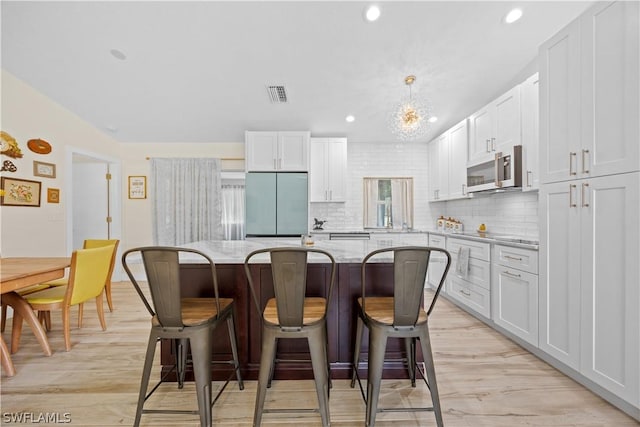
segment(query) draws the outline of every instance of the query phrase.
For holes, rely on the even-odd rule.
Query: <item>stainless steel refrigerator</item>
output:
[[[308,233],[308,180],[307,173],[291,172],[254,172],[246,174],[245,186],[246,232],[247,237],[264,236],[298,236]]]

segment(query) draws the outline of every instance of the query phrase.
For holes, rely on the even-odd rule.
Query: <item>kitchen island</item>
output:
[[[382,240],[317,240],[313,247],[325,250],[332,254],[336,261],[336,280],[328,312],[328,346],[332,378],[350,378],[350,373],[355,333],[355,301],[361,291],[360,267],[362,259],[371,251],[385,247],[413,245],[427,246],[427,234],[407,233]],[[261,331],[260,314],[253,303],[244,268],[245,256],[254,250],[268,247],[301,246],[301,240],[288,238],[255,238],[241,241],[200,241],[182,246],[202,251],[216,262],[219,287],[221,296],[235,299],[237,312],[237,327],[239,355],[243,377],[247,379],[257,379],[261,349]],[[275,379],[313,379],[310,363],[287,362],[286,360],[309,360],[307,340],[282,340],[278,346],[278,359],[282,361],[276,365]],[[183,297],[211,297],[213,293],[209,268],[187,257],[182,260],[181,270],[183,286]],[[250,267],[256,288],[257,298],[263,304],[273,296],[271,271],[267,254],[260,258],[255,258]],[[330,265],[326,264],[326,258],[311,254],[308,261],[308,293],[313,296],[325,296],[324,286],[330,273]],[[372,289],[381,294],[391,291],[393,269],[390,258],[371,265],[370,276]],[[408,374],[400,361],[404,347],[402,343],[390,341],[386,355],[392,360],[385,363],[384,378],[404,378]],[[231,351],[226,328],[218,328],[214,334],[214,360],[230,360]],[[163,373],[170,371],[174,361],[169,343],[163,342],[161,359]],[[229,376],[229,365],[214,364],[212,370],[214,380],[223,380]],[[366,360],[368,339],[365,333],[362,360]],[[191,378],[191,373],[187,371],[187,378]]]

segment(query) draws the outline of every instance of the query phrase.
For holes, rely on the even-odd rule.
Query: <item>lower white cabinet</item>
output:
[[[539,340],[540,348],[558,360],[636,407],[640,407],[640,319],[638,307],[640,303],[640,220],[640,172],[541,185],[540,193],[540,329]]]
[[[427,283],[428,287],[434,290],[437,289],[446,265],[446,256],[438,252],[433,252],[430,258],[427,273]],[[446,237],[441,235],[429,234],[428,246],[433,247],[446,249]],[[441,293],[446,293],[446,284],[441,289]]]
[[[452,257],[452,265],[448,275],[447,284],[447,295],[451,298],[484,317],[489,318],[491,314],[490,309],[490,282],[491,278],[490,271],[490,244],[471,240],[448,237],[446,241],[446,247]],[[461,257],[462,253],[461,249],[468,250],[468,269],[459,268],[463,261]]]
[[[492,259],[491,300],[491,318],[498,325],[534,346],[538,347],[538,259],[536,251],[500,245],[494,245]]]

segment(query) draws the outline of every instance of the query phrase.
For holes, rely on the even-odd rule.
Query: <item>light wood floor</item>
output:
[[[637,422],[575,382],[442,298],[438,303],[431,319],[431,335],[445,424],[449,427],[577,426],[638,426]],[[10,423],[9,414],[31,413],[35,418],[40,414],[69,413],[72,426],[107,426],[132,425],[148,333],[148,315],[128,281],[113,285],[115,311],[107,314],[108,331],[102,332],[93,305],[85,306],[85,323],[82,329],[71,329],[73,350],[65,353],[59,314],[53,314],[54,329],[48,335],[55,354],[45,357],[32,334],[25,329],[20,350],[12,356],[18,373],[15,377],[1,377],[1,425]],[[246,426],[252,423],[256,383],[247,381],[245,391],[239,391],[235,383],[230,384],[214,408],[214,426]],[[332,426],[363,426],[364,408],[358,389],[350,389],[347,381],[334,381],[330,402]],[[267,396],[267,407],[316,407],[316,398],[312,381],[275,381]],[[407,382],[385,380],[380,402],[380,406],[409,405],[422,399],[421,406],[430,405],[429,394],[423,383],[413,390]],[[153,397],[152,406],[196,409],[195,394],[192,383],[179,390],[170,383]],[[433,413],[382,413],[377,416],[377,426],[436,426]],[[265,414],[263,425],[321,426],[318,414]],[[197,415],[143,415],[142,426],[199,426]],[[4,337],[10,343],[10,323]]]

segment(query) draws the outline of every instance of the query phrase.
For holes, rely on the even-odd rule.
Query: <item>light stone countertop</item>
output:
[[[428,246],[428,234],[406,233],[399,235],[394,235],[387,239],[363,240],[338,240],[316,239],[313,245],[308,247],[325,250],[333,256],[337,263],[360,263],[367,254],[378,249],[396,246]],[[196,249],[208,255],[218,264],[235,264],[244,263],[246,256],[254,250],[272,247],[301,247],[301,238],[266,238],[250,238],[245,240],[227,241],[216,240],[195,242],[180,246],[187,248]],[[262,254],[252,259],[251,263],[268,263],[268,254]],[[318,254],[310,254],[308,262],[326,262],[326,258]],[[180,258],[184,261],[189,262],[191,257]],[[381,257],[381,261],[385,259]]]

